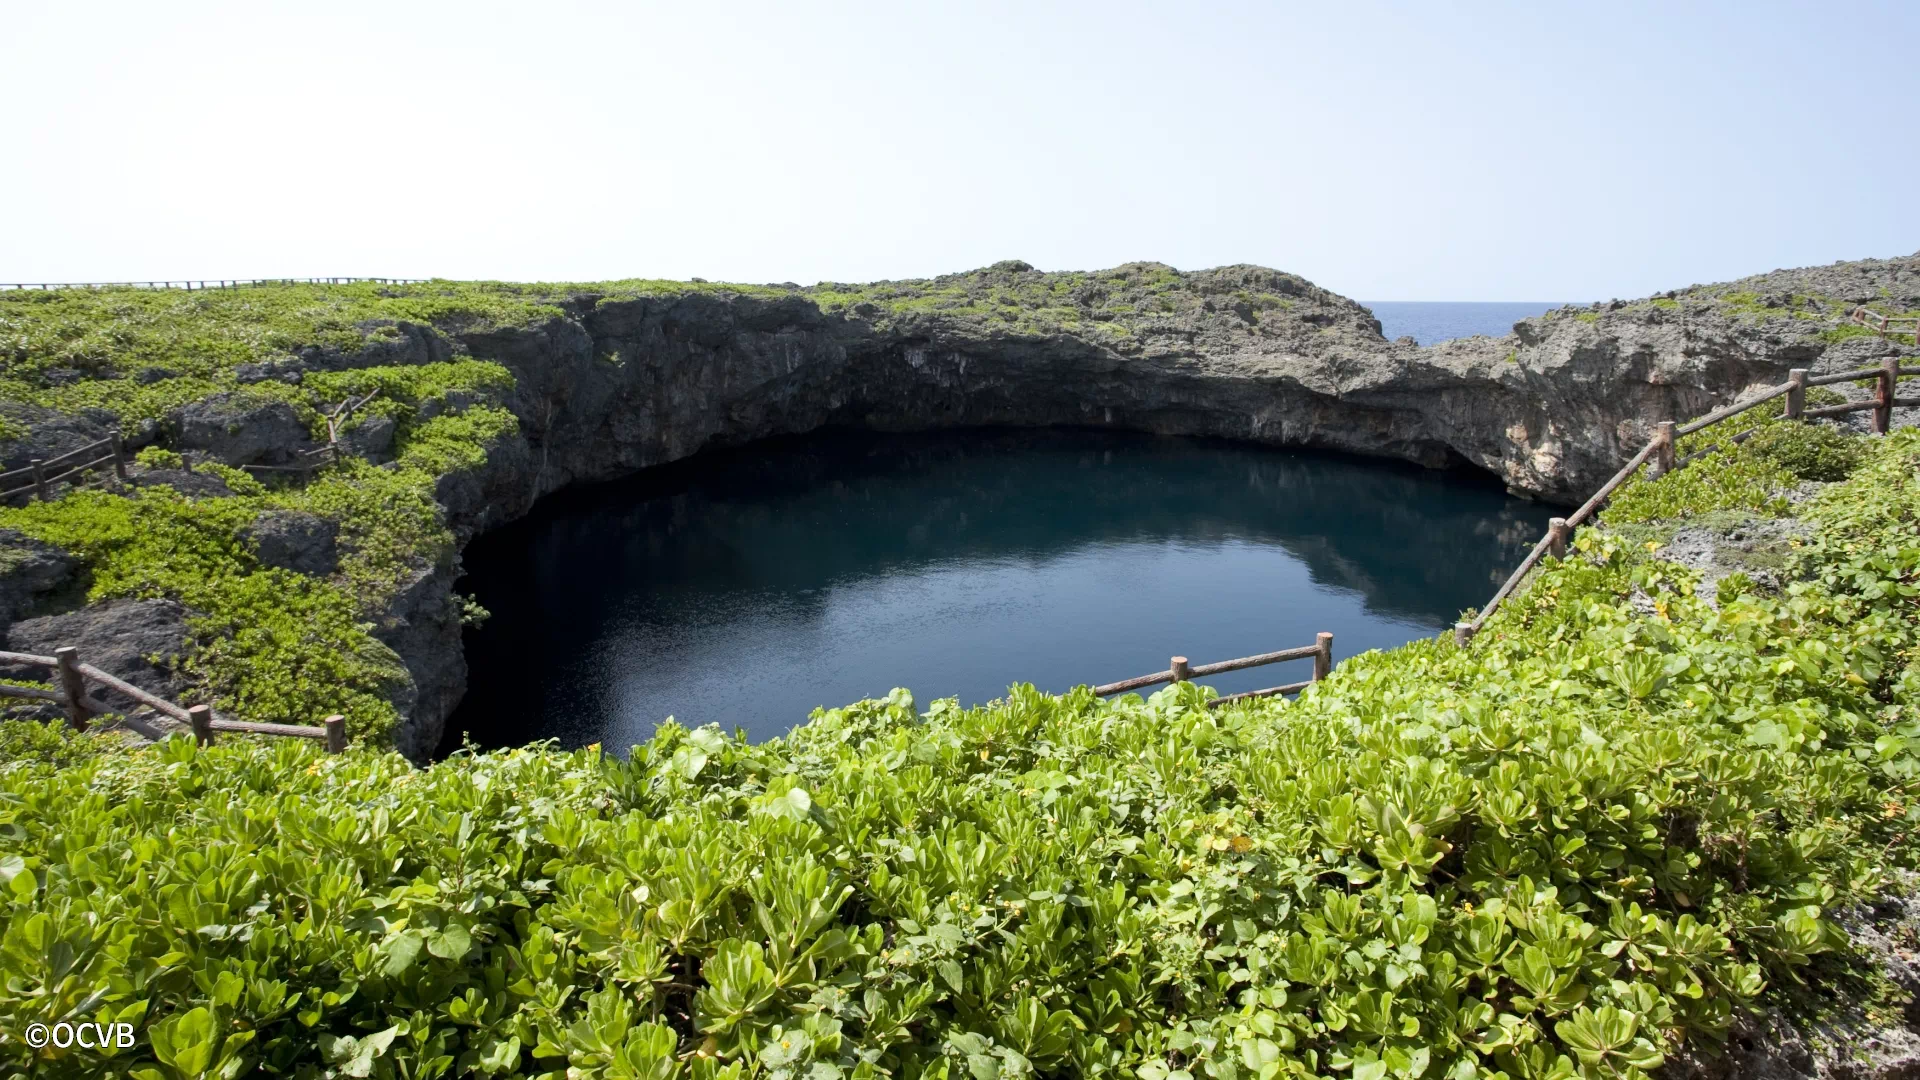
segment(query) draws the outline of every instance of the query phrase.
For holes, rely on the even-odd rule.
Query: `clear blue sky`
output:
[[[0,282],[280,275],[390,275],[582,280],[631,276],[803,282],[931,275],[1017,257],[1052,270],[1154,258],[1187,269],[1237,262],[1267,263],[1364,299],[1547,300],[1629,296],[1780,267],[1920,250],[1920,3],[770,3],[192,3],[41,4],[1,0]]]

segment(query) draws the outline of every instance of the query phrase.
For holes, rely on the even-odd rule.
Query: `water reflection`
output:
[[[477,541],[468,552],[465,584],[495,616],[466,641],[473,672],[468,699],[448,727],[492,746],[548,737],[621,746],[644,739],[663,716],[743,727],[758,738],[780,734],[813,708],[910,686],[922,701],[949,695],[984,702],[1019,680],[1057,689],[1160,669],[1174,651],[1204,661],[1310,642],[1315,631],[1333,630],[1339,655],[1396,644],[1443,629],[1462,607],[1481,602],[1542,530],[1549,512],[1484,485],[1402,466],[1191,440],[1081,430],[889,436],[837,433],[774,443],[548,499],[529,519]],[[1224,693],[1304,676],[1271,667],[1216,679]]]

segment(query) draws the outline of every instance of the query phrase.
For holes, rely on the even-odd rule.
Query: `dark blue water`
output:
[[[1390,340],[1411,335],[1420,345],[1431,345],[1441,341],[1477,335],[1499,337],[1510,333],[1515,322],[1566,305],[1562,302],[1364,302],[1382,323],[1384,336]]]
[[[756,738],[782,734],[819,705],[836,706],[905,686],[924,704],[945,695],[985,703],[1021,680],[1055,691],[1162,670],[1176,653],[1200,663],[1312,643],[1317,631],[1334,632],[1336,658],[1441,632],[1465,606],[1482,604],[1543,529],[1550,510],[1509,498],[1487,478],[1211,441],[1071,430],[891,436],[839,433],[764,444],[545,499],[529,518],[477,540],[467,551],[465,588],[494,614],[467,638],[471,689],[448,729],[491,747],[548,738],[620,748],[648,738],[661,718],[743,727]],[[1306,679],[1306,661],[1209,679],[1224,693]]]

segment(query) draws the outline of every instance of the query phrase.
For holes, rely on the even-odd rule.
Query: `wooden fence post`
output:
[[[115,472],[118,479],[124,481],[128,480],[128,475],[125,456],[121,437],[117,432],[110,436],[111,450]]]
[[[1802,368],[1790,369],[1788,384],[1791,388],[1787,396],[1785,419],[1798,420],[1804,416],[1806,385],[1810,369]]]
[[[1549,539],[1548,555],[1556,559],[1565,560],[1572,531],[1570,523],[1563,516],[1550,519],[1548,535]]]
[[[1332,663],[1332,648],[1333,634],[1329,632],[1321,632],[1316,635],[1316,652],[1313,658],[1313,666],[1312,681],[1320,681],[1330,674]]]
[[[68,646],[55,649],[58,674],[64,699],[64,704],[69,724],[75,731],[83,731],[87,728],[90,712],[85,701],[85,681],[78,669],[77,651],[75,647]]]
[[[1897,356],[1883,359],[1882,370],[1878,378],[1876,405],[1873,413],[1872,426],[1873,433],[1884,435],[1890,431],[1894,396],[1897,383],[1899,364]]]
[[[48,497],[48,490],[43,463],[43,459],[31,459],[30,464],[37,497],[44,502]]]
[[[1468,647],[1474,632],[1471,622],[1464,622],[1455,623],[1453,631],[1454,641],[1457,647],[1462,648]]]
[[[1172,681],[1176,683],[1190,681],[1190,669],[1188,658],[1181,656],[1175,656],[1170,659],[1170,666],[1173,676]]]
[[[1664,476],[1676,469],[1676,447],[1675,422],[1667,421],[1656,425],[1656,439],[1658,446],[1653,460],[1655,477]]]
[[[209,746],[214,743],[215,735],[213,730],[211,709],[204,705],[196,705],[188,709],[190,723],[198,745]]]
[[[342,715],[334,714],[325,718],[324,723],[326,734],[325,744],[326,752],[336,754],[344,752],[347,746],[346,718]]]

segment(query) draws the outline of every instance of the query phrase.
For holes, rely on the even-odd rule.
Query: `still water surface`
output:
[[[1334,632],[1336,658],[1441,632],[1464,607],[1481,603],[1539,535],[1551,510],[1510,498],[1490,481],[1387,463],[1192,439],[1057,430],[898,436],[837,432],[758,445],[547,498],[527,519],[481,538],[468,549],[463,586],[494,614],[465,641],[472,670],[467,698],[448,726],[451,745],[465,732],[485,747],[547,739],[622,748],[646,739],[664,716],[774,737],[805,720],[809,711],[909,687],[921,704],[946,696],[984,703],[1022,680],[1053,691],[1161,670],[1173,653],[1204,662],[1311,643],[1317,630]],[[1224,694],[1308,677],[1306,661],[1208,679]]]

